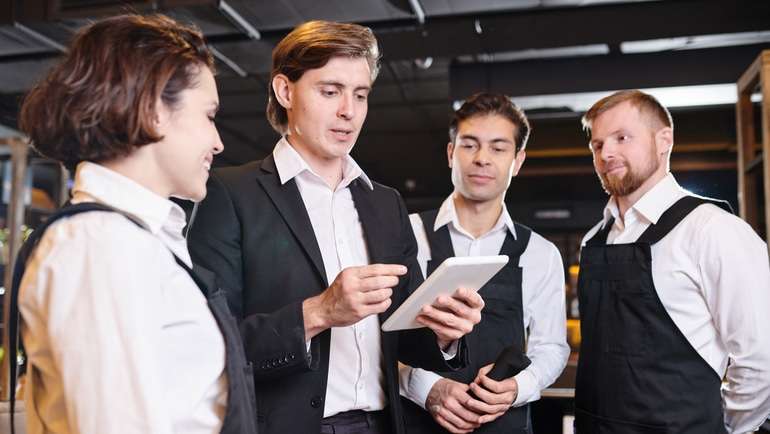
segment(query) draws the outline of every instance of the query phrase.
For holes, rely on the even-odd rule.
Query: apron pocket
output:
[[[602,325],[607,335],[605,351],[625,356],[646,356],[650,353],[652,340],[651,329],[648,323],[648,318],[654,318],[656,314],[654,300],[649,292],[635,291],[630,281],[608,281],[608,285],[624,286],[621,288],[611,288],[605,295],[610,297],[612,309],[605,313],[606,323]]]
[[[576,408],[575,429],[575,434],[670,434],[665,425],[646,424],[627,421],[595,415],[589,412]]]

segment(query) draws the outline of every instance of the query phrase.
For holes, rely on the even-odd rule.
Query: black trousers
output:
[[[386,411],[380,411],[368,412],[361,410],[354,410],[345,412],[323,419],[322,421],[320,434],[391,434],[389,415]]]

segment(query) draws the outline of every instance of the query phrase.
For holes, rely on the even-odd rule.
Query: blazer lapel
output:
[[[272,201],[290,229],[308,256],[322,279],[324,286],[328,287],[327,277],[321,253],[308,215],[296,183],[293,179],[281,186],[274,160],[272,154],[263,160],[261,167],[262,172],[258,176],[258,180]]]
[[[356,179],[350,186],[352,197],[362,225],[366,243],[369,254],[370,264],[387,262],[392,263],[394,258],[388,256],[387,246],[392,244],[386,239],[382,221],[376,212],[376,206],[373,202],[373,198],[372,191],[366,186],[362,180]],[[393,303],[386,311],[379,314],[380,321],[384,322],[397,307],[396,303]]]
[[[364,185],[363,181],[357,179],[351,183],[350,188],[352,197],[362,225],[366,244],[370,259],[370,264],[379,263],[384,259],[385,255],[384,249],[387,244],[387,240],[382,239],[383,231],[380,229],[383,227],[377,214],[375,206],[372,202],[372,198],[368,186]]]

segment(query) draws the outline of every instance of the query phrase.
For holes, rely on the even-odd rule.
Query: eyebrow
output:
[[[606,137],[611,137],[622,133],[627,134],[629,133],[624,129],[623,128],[619,128],[606,135]],[[604,139],[601,139],[601,140],[597,138],[595,139],[592,137],[589,143],[596,143],[604,141]]]
[[[346,85],[338,81],[330,80],[326,81],[319,81],[316,85],[323,86],[332,86],[336,87],[340,89],[343,89],[347,87]],[[354,91],[364,90],[369,91],[371,90],[371,86],[358,86],[354,88]]]
[[[513,141],[507,138],[503,137],[496,137],[489,141],[492,143],[498,143],[500,142],[512,144],[514,143]],[[462,139],[472,140],[480,143],[481,141],[479,138],[471,134],[463,134],[458,137]]]

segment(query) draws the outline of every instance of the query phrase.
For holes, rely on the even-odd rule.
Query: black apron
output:
[[[532,230],[515,223],[516,239],[508,231],[500,253],[509,257],[509,261],[479,292],[485,303],[481,316],[481,320],[465,338],[468,350],[468,365],[461,370],[439,374],[445,377],[466,384],[472,383],[481,368],[495,361],[500,353],[508,347],[515,346],[521,351],[525,352],[525,333],[523,321],[522,282],[522,269],[519,265],[519,258],[528,245]],[[448,228],[444,226],[437,231],[433,230],[438,210],[432,210],[420,214],[430,247],[432,259],[427,263],[427,273],[428,277],[447,258],[455,256]],[[509,410],[495,421],[483,425],[473,433],[531,434],[529,404]],[[407,429],[408,434],[443,433],[448,432],[435,422],[428,412],[407,399],[402,399],[405,409]]]
[[[578,285],[582,340],[577,371],[575,405],[575,428],[577,434],[725,434],[720,388],[722,380],[690,344],[664,308],[653,283],[651,246],[662,239],[693,210],[704,203],[712,203],[729,210],[727,203],[686,195],[662,214],[658,222],[647,229],[635,243],[607,245],[606,240],[614,222],[610,220],[582,249]]]
[[[214,274],[202,268],[196,266],[195,270],[190,269],[184,262],[174,255],[176,261],[190,276],[206,297],[212,314],[216,320],[224,339],[226,356],[225,367],[228,383],[227,405],[221,433],[226,434],[257,434],[256,411],[256,401],[251,364],[247,362],[236,321],[229,311],[224,292],[216,287]],[[144,230],[144,226],[133,218],[115,209],[99,203],[88,202],[63,207],[47,219],[44,224],[33,232],[21,248],[15,264],[12,289],[10,294],[12,298],[10,311],[9,350],[6,356],[12,361],[17,358],[17,348],[21,346],[19,330],[18,292],[27,261],[48,227],[59,219],[85,212],[98,211],[120,213]],[[11,379],[10,390],[15,390],[18,368],[17,364],[11,363]],[[11,393],[11,414],[15,403],[15,393]]]

